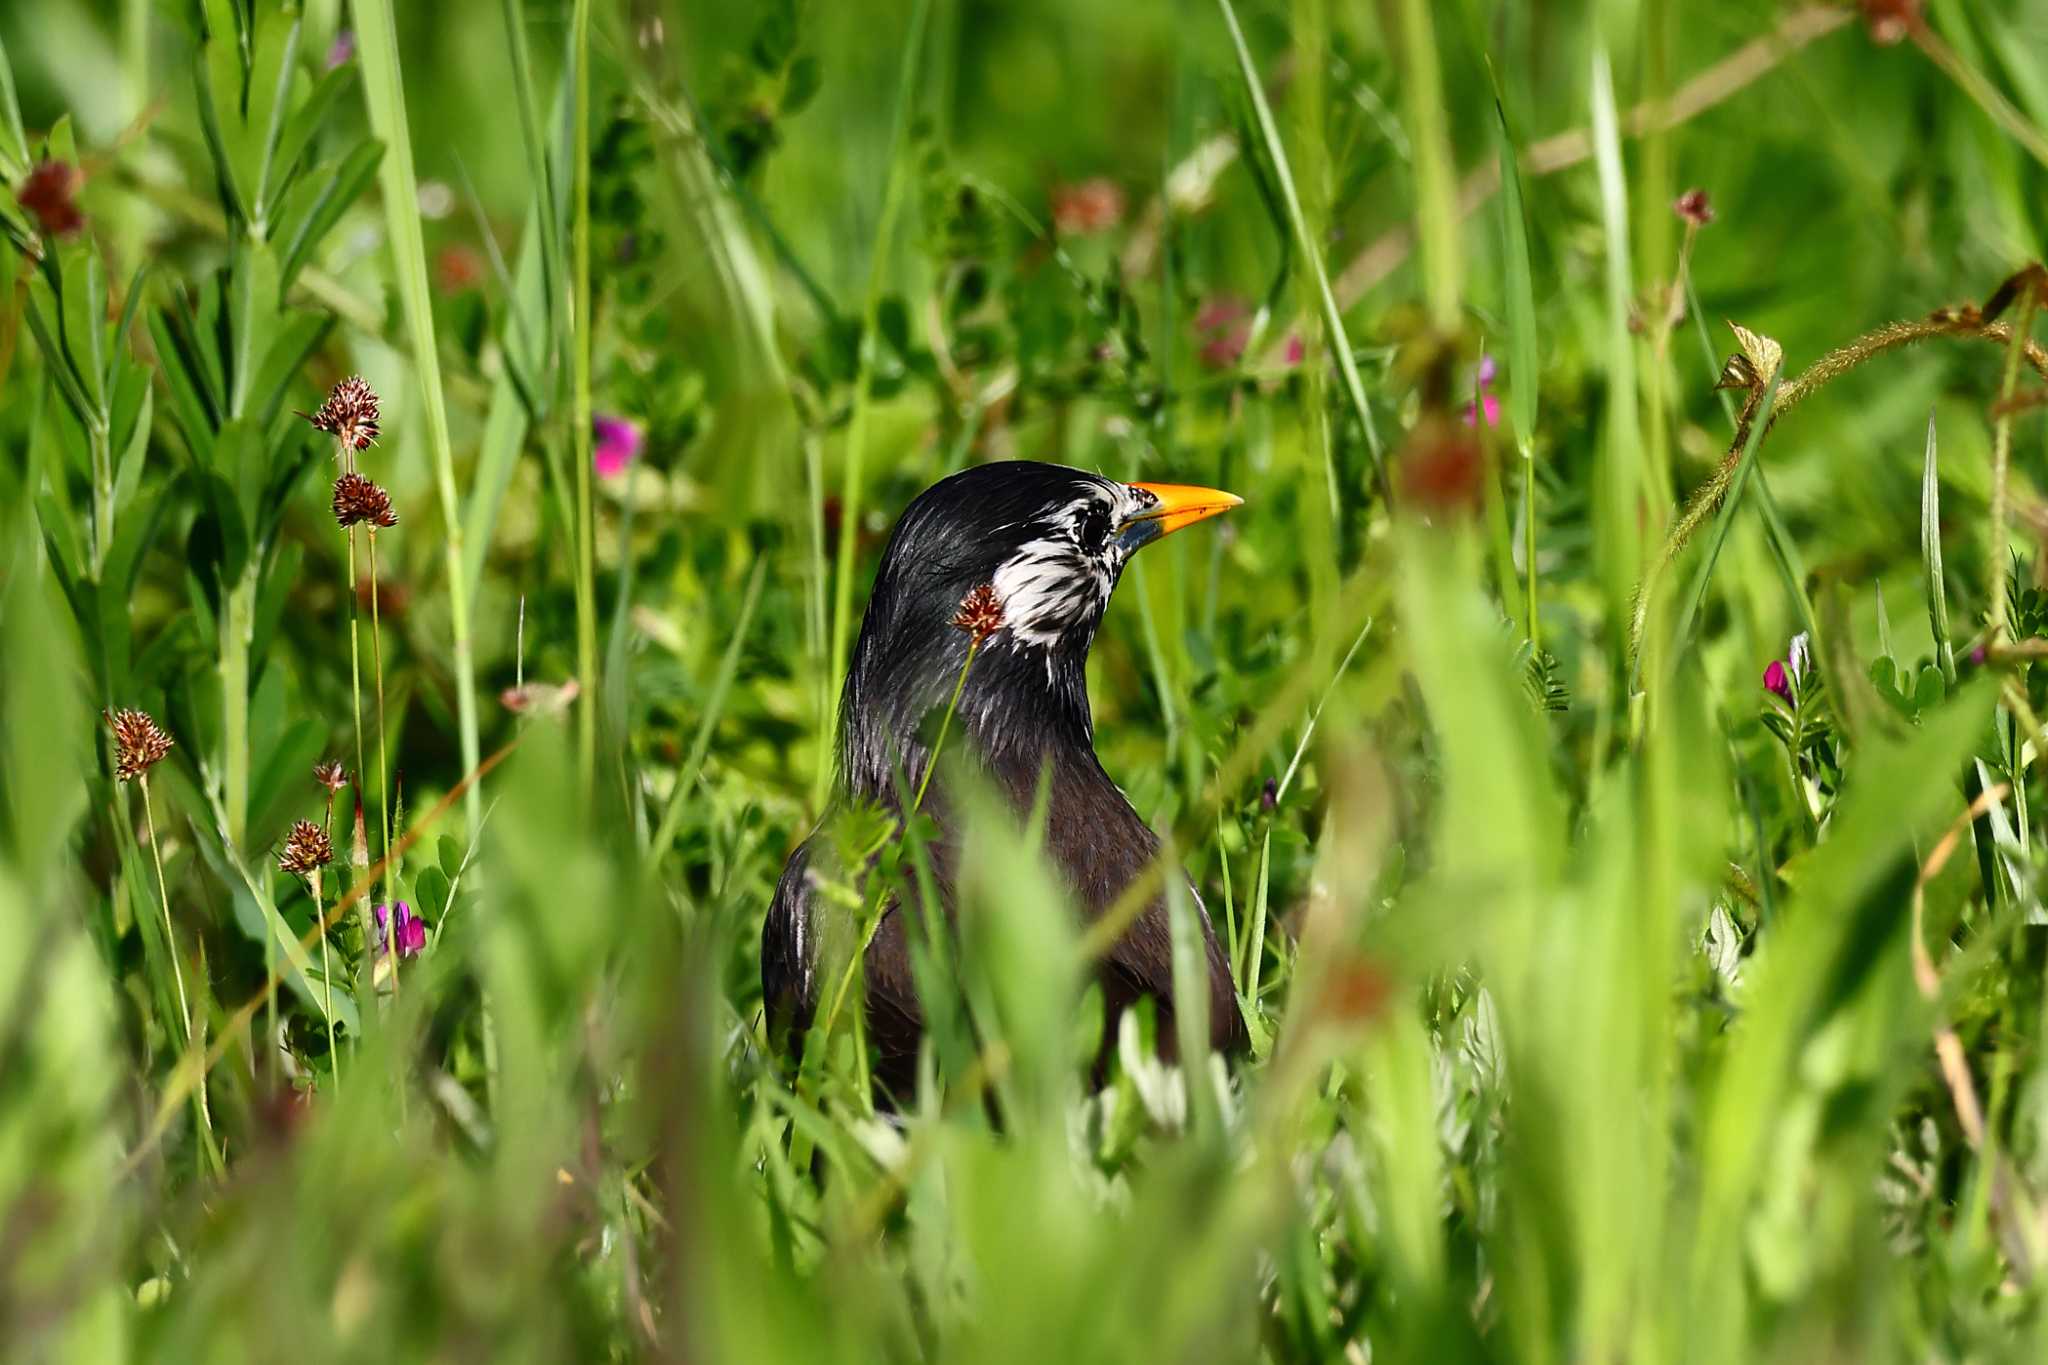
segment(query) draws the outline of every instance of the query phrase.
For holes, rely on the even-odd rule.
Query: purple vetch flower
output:
[[[1793,702],[1796,687],[1803,684],[1812,664],[1809,635],[1802,631],[1789,641],[1786,660],[1772,660],[1763,674],[1763,688],[1788,702]]]
[[[1492,355],[1482,355],[1475,374],[1475,401],[1467,406],[1464,416],[1466,426],[1476,426],[1482,412],[1487,428],[1497,427],[1500,420],[1500,400],[1489,391],[1497,373],[1496,363]]]
[[[1288,335],[1284,352],[1284,363],[1290,368],[1301,364],[1305,355],[1305,345],[1299,332]]]
[[[398,954],[402,958],[417,957],[426,945],[426,927],[423,919],[412,911],[408,903],[399,901],[396,908]],[[373,909],[373,948],[375,956],[382,957],[389,949],[388,915],[386,905],[375,905]]]
[[[350,61],[355,53],[355,39],[352,29],[340,29],[336,34],[325,57],[325,69],[330,71]]]
[[[593,468],[600,477],[613,478],[620,476],[639,455],[643,438],[640,427],[628,419],[603,415],[593,418]]]

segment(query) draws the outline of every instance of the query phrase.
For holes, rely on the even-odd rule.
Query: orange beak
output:
[[[1132,518],[1119,528],[1119,534],[1143,543],[1225,512],[1242,504],[1243,499],[1231,493],[1203,487],[1155,483],[1135,483],[1130,486],[1150,494],[1157,499],[1155,504]]]

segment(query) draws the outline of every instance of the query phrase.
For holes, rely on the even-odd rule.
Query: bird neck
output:
[[[939,725],[957,685],[961,691],[943,745],[952,752],[956,743],[1000,780],[1026,775],[1033,782],[1048,753],[1074,748],[1092,756],[1093,730],[1085,677],[1086,644],[1065,648],[1023,644],[1001,632],[979,648],[968,666],[968,637],[956,630],[895,633],[871,630],[865,623],[841,699],[840,758],[844,783],[850,795],[894,806],[900,782],[915,790],[930,760]]]

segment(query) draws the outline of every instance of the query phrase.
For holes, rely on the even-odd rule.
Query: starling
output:
[[[897,821],[931,759],[925,718],[962,687],[953,724],[969,757],[1022,820],[1035,807],[1043,772],[1049,774],[1043,847],[1084,918],[1104,915],[1155,860],[1161,843],[1097,761],[1085,670],[1089,649],[1121,571],[1132,552],[1169,532],[1228,510],[1242,499],[1207,488],[1122,482],[1062,466],[1015,460],[969,468],[927,489],[904,511],[885,548],[842,692],[839,714],[839,798],[879,806]],[[801,1038],[828,987],[821,977],[816,916],[846,913],[808,875],[831,841],[822,828],[789,858],[764,923],[760,969],[773,1032]],[[902,906],[886,905],[863,961],[868,1034],[879,1054],[875,1080],[885,1096],[903,1100],[914,1085],[922,1023]],[[1144,996],[1156,1001],[1162,1051],[1174,1047],[1170,921],[1163,893],[1154,895],[1098,966],[1113,1040],[1117,1015]],[[1242,1051],[1249,1041],[1229,972],[1205,911],[1195,899],[1207,963],[1210,1042],[1218,1051]],[[918,809],[939,831],[928,850],[940,909],[952,915],[960,844],[942,776]],[[970,647],[976,655],[959,683]]]

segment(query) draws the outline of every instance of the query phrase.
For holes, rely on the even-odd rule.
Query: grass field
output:
[[[0,1256],[0,1358],[14,1360],[2037,1361],[2048,1358],[2048,845],[2035,825],[2048,711],[2048,271],[2048,5],[1899,0],[1536,5],[1474,0],[873,0],[476,0],[19,0],[0,9]],[[953,979],[934,993],[922,1084],[897,1113],[875,1109],[859,1009],[820,1023],[800,1064],[768,1044],[758,962],[762,920],[786,856],[831,811],[837,694],[884,537],[918,490],[973,462],[1022,457],[1239,493],[1243,507],[1149,552],[1123,576],[1089,668],[1100,758],[1198,888],[1228,958],[1252,1054],[1165,1066],[1150,1013],[1125,1015],[1098,1086],[1100,937],[1075,917],[1031,830],[974,801]],[[923,853],[919,826],[839,895],[838,961]],[[1166,878],[1181,950],[1191,909]]]

